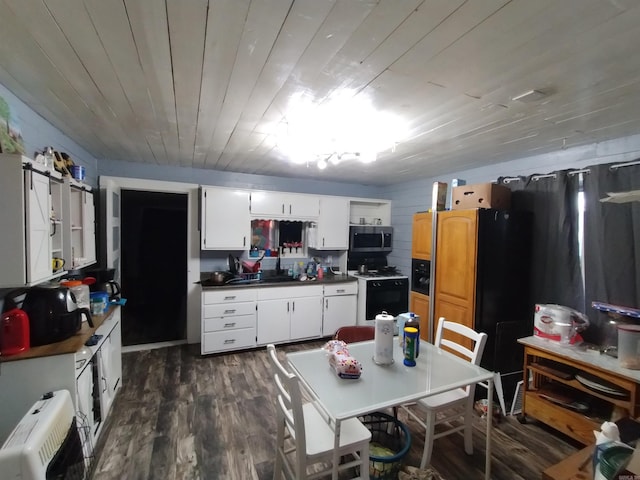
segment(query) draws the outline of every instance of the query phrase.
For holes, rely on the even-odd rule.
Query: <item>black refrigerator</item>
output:
[[[533,305],[531,295],[531,274],[533,215],[529,212],[515,212],[491,209],[468,210],[443,212],[438,214],[438,240],[436,248],[436,289],[434,322],[440,316],[461,315],[460,320],[478,331],[487,333],[488,337],[481,363],[483,367],[501,374],[505,400],[510,402],[518,381],[522,379],[523,349],[516,339],[532,334],[533,325]],[[473,285],[466,290],[462,287],[465,275],[469,276],[466,286]],[[473,318],[464,318],[465,314]]]

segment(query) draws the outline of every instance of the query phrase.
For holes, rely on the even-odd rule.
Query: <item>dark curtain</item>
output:
[[[587,306],[590,311],[588,315],[592,322],[591,330],[598,333],[599,340],[605,340],[606,332],[603,324],[606,320],[606,314],[600,314],[591,308],[591,302],[596,301],[634,308],[640,308],[640,202],[636,201],[624,203],[600,202],[611,193],[615,193],[640,190],[640,165],[612,168],[610,164],[589,166],[589,174],[584,175],[585,213],[585,285]]]
[[[581,311],[585,310],[582,278],[579,253],[578,208],[578,198],[579,180],[577,175],[572,175],[567,171],[559,171],[551,174],[501,178],[498,183],[508,186],[512,190],[511,209],[515,211],[528,211],[534,213],[531,291],[531,297],[534,303],[549,303],[565,305]],[[531,317],[533,322],[533,311]]]

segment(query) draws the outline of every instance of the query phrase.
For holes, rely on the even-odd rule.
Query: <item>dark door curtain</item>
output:
[[[584,297],[579,253],[578,208],[577,204],[579,184],[577,175],[572,175],[567,171],[558,171],[550,174],[500,178],[499,183],[507,186],[512,190],[511,209],[515,211],[528,211],[534,213],[532,262],[531,269],[531,296],[533,303],[551,303],[564,305],[584,311]]]
[[[596,301],[640,309],[640,202],[621,203],[601,202],[608,194],[640,189],[640,165],[616,167],[611,164],[589,166],[589,174],[584,175],[584,188],[586,209],[585,216],[585,284],[587,308],[591,309],[591,302]]]

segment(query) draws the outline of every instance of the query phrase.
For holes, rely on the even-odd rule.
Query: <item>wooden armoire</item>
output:
[[[413,218],[412,241],[412,259],[425,260],[430,261],[432,248],[432,222],[433,214],[430,212],[419,212],[414,214]],[[419,315],[420,321],[420,336],[425,340],[429,340],[429,333],[430,329],[429,320],[429,296],[412,290],[410,293],[410,299],[409,310]]]
[[[434,324],[441,317],[466,325],[477,331],[487,332],[488,338],[481,365],[491,370],[502,373],[520,372],[522,368],[522,347],[517,344],[517,339],[531,332],[533,317],[533,304],[530,295],[532,216],[529,212],[514,212],[489,209],[438,211],[437,218],[437,241],[435,251],[434,305]],[[519,373],[513,380],[522,379]]]

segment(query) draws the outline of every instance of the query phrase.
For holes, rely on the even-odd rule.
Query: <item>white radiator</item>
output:
[[[81,460],[79,465],[77,459],[82,459],[82,451],[74,419],[75,412],[70,394],[67,390],[60,390],[45,395],[32,406],[12,432],[0,450],[0,471],[3,479],[40,480],[46,478],[46,473],[53,461],[57,463],[56,468],[74,470],[78,473],[80,478],[84,477],[84,464]],[[62,446],[67,441],[63,454]],[[59,457],[66,456],[66,460]]]

